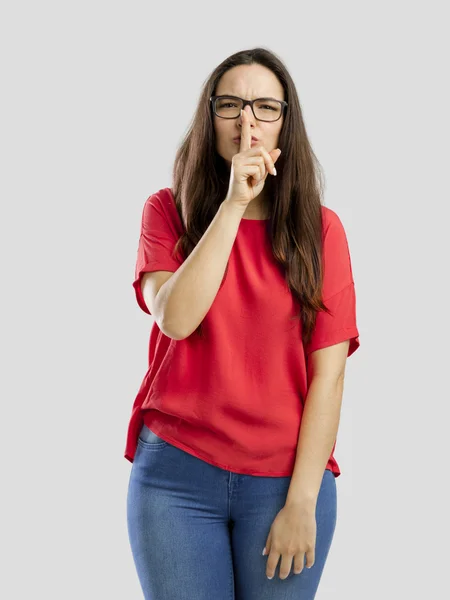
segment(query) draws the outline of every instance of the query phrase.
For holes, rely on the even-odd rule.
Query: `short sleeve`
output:
[[[143,209],[141,225],[141,231],[139,240],[135,270],[135,277],[133,284],[138,304],[145,313],[151,314],[144,300],[141,288],[141,281],[144,273],[161,270],[175,272],[182,263],[180,254],[173,256],[174,247],[179,238],[176,219],[173,215],[177,215],[175,206],[170,204],[172,199],[164,200],[159,194],[154,194],[147,199]]]
[[[331,312],[319,311],[316,318],[316,322],[310,343],[306,347],[305,352],[307,356],[312,352],[350,339],[348,357],[355,352],[360,345],[356,317],[356,299],[350,254],[345,230],[337,214],[330,209],[323,207],[326,212],[326,220],[325,233],[323,241],[323,264],[324,268],[323,281],[323,302]]]

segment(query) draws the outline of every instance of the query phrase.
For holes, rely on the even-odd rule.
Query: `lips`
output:
[[[241,137],[242,136],[235,136],[237,137],[233,138],[233,141],[240,141]],[[257,137],[252,136],[251,141],[259,141]]]

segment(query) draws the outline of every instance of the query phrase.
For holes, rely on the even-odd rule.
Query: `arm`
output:
[[[349,345],[349,339],[340,343],[320,349],[311,353],[308,362],[308,373],[310,381],[300,428],[295,465],[286,500],[286,505],[297,505],[315,509],[316,503],[325,469],[336,439],[340,416],[344,382],[345,366]]]
[[[178,269],[160,288],[155,299],[155,314],[159,315],[162,330],[168,335],[176,339],[183,339],[191,334],[199,325],[209,310],[218,292],[243,214],[243,211],[228,202],[223,201],[210,225],[192,252]]]

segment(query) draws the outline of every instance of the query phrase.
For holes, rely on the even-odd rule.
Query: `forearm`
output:
[[[317,376],[313,378],[309,387],[303,412],[299,434],[295,464],[285,504],[300,504],[315,507],[325,469],[336,439],[338,430],[343,391],[343,377],[338,379]]]
[[[165,330],[173,333],[176,339],[182,339],[190,335],[202,321],[209,310],[216,296],[223,278],[225,270],[238,230],[243,213],[240,209],[227,202],[223,202],[209,226],[192,252],[169,280],[162,285],[154,301],[158,304],[157,312],[162,315]]]

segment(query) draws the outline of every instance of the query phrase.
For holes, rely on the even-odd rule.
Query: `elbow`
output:
[[[162,319],[161,322],[157,322],[159,328],[162,333],[168,337],[174,340],[179,341],[187,338],[189,334],[186,335],[182,333],[175,327],[171,324]]]
[[[183,323],[183,320],[179,318],[180,314],[184,312],[183,310],[173,310],[170,304],[160,292],[158,292],[154,304],[154,316],[159,328],[163,334],[172,339],[178,341],[185,339],[193,332],[191,331],[186,332],[186,323]]]
[[[178,341],[184,339],[185,336],[180,332],[180,327],[175,323],[173,319],[169,318],[165,313],[167,312],[167,305],[163,306],[158,301],[161,295],[158,293],[155,298],[153,314],[155,321],[158,326],[159,330],[166,336],[174,340]]]

